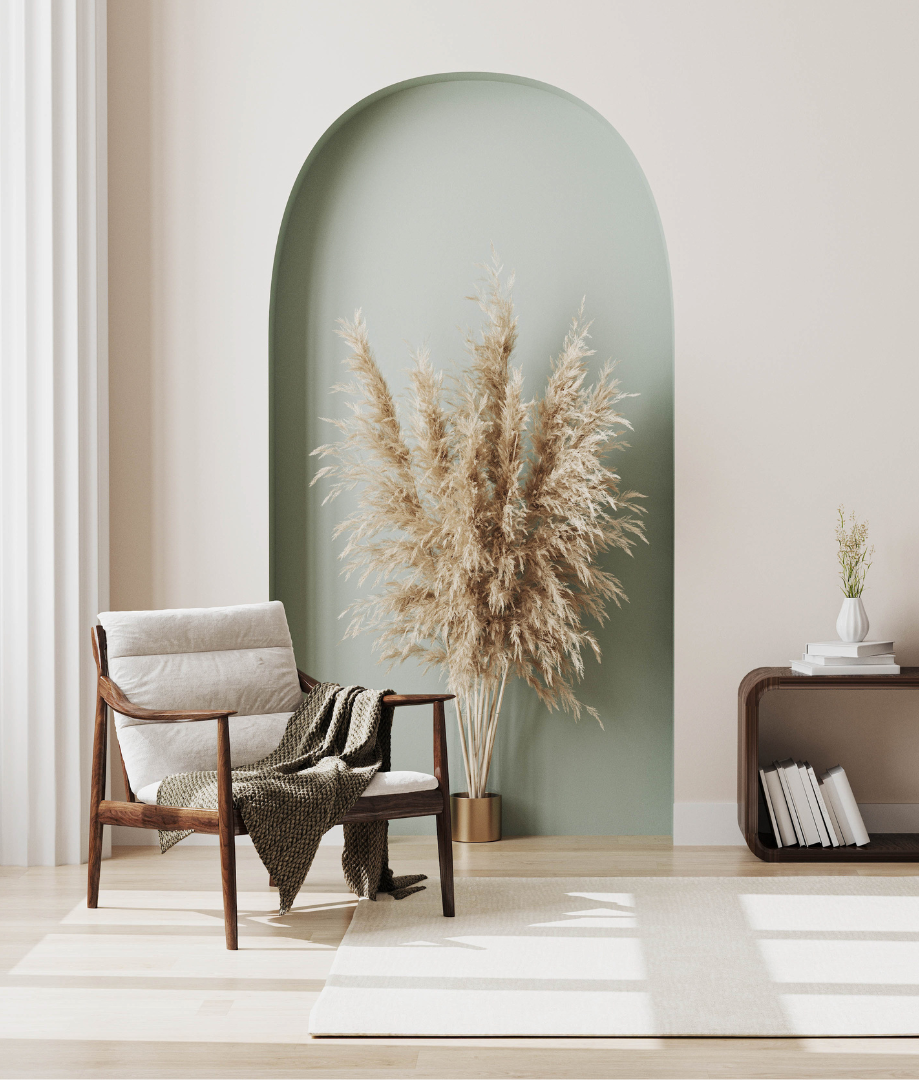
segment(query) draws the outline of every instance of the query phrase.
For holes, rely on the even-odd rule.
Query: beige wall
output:
[[[919,701],[913,691],[893,689],[879,692],[848,690],[837,692],[780,691],[766,694],[761,705],[760,755],[762,767],[794,754],[822,771],[838,763],[843,764],[859,802],[871,804],[919,802],[919,779],[915,749],[919,727]],[[903,747],[912,747],[914,752],[904,753]]]
[[[919,6],[911,2],[663,3],[646,0],[403,2],[260,0],[109,0],[113,606],[203,605],[257,600],[267,596],[267,314],[273,250],[287,196],[301,164],[326,126],[360,98],[390,83],[439,70],[503,71],[558,85],[598,109],[626,139],[644,169],[658,203],[671,256],[676,325],[676,824],[694,803],[710,805],[729,826],[735,790],[736,686],[750,667],[788,662],[808,639],[831,637],[839,598],[834,579],[833,512],[842,500],[870,519],[879,554],[865,599],[874,630],[896,638],[902,661],[919,664],[917,622],[919,543],[916,326],[919,160],[914,133],[919,74],[915,59]],[[905,731],[910,762],[919,746]]]

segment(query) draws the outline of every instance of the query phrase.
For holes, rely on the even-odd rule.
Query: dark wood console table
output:
[[[738,821],[748,847],[760,859],[766,861],[812,862],[827,861],[919,861],[919,833],[888,833],[870,834],[870,843],[862,847],[776,847],[768,817],[761,831],[759,820],[760,790],[758,753],[759,739],[759,708],[762,697],[769,691],[786,689],[815,690],[830,688],[905,688],[919,689],[919,668],[901,668],[900,675],[872,676],[801,676],[788,668],[763,668],[754,669],[744,677],[739,688],[738,717]]]

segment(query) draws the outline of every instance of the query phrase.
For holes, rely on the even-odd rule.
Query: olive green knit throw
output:
[[[291,909],[313,860],[321,838],[359,799],[377,771],[389,771],[392,707],[383,707],[383,692],[321,683],[310,691],[289,721],[277,750],[259,761],[232,770],[232,799],[264,864],[279,888],[281,915]],[[388,821],[344,824],[343,870],[350,889],[359,896],[374,900],[378,892],[391,893],[397,900],[419,890],[424,874],[393,878],[388,859]],[[172,775],[161,781],[157,796],[158,806],[217,809],[217,774],[213,770]],[[160,831],[160,845],[163,852],[188,835],[191,831]]]

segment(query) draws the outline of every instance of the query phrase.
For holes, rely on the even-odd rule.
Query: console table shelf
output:
[[[746,675],[739,687],[738,711],[738,818],[740,827],[749,848],[761,860],[775,862],[833,862],[919,861],[919,833],[888,833],[870,834],[870,844],[860,847],[777,847],[771,833],[760,832],[759,811],[759,710],[762,697],[769,691],[787,689],[795,690],[896,688],[919,689],[919,668],[901,668],[900,675],[807,676],[798,674],[787,668],[758,668]]]

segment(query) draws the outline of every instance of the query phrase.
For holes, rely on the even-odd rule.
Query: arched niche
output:
[[[345,623],[338,618],[358,586],[341,578],[331,530],[347,509],[343,498],[322,508],[322,485],[308,486],[318,466],[308,452],[336,435],[320,418],[341,415],[345,401],[329,393],[342,374],[343,343],[334,335],[336,319],[363,308],[377,359],[394,387],[404,387],[409,344],[429,343],[435,365],[463,359],[460,327],[477,324],[478,312],[465,298],[493,242],[507,268],[516,270],[521,361],[529,394],[537,393],[582,296],[586,296],[598,362],[614,356],[625,388],[640,395],[626,405],[635,429],[630,450],[616,462],[626,483],[647,495],[649,546],[608,560],[631,600],[599,632],[604,662],[589,660],[582,698],[599,710],[605,727],[547,712],[524,687],[515,687],[505,704],[490,786],[503,794],[505,834],[665,834],[671,831],[673,670],[673,324],[668,260],[661,225],[645,175],[623,140],[606,120],[583,103],[552,87],[503,75],[447,74],[395,85],[357,104],[324,134],[296,179],[280,231],[273,279],[271,321],[271,595],[285,602],[300,666],[319,678],[412,691],[439,685],[439,675],[404,667],[388,674],[374,663],[369,639],[341,641]],[[430,769],[430,725],[425,716],[399,716],[393,758],[401,767]],[[451,770],[454,791],[465,786],[454,737]],[[393,831],[418,832],[421,822],[393,823]]]

